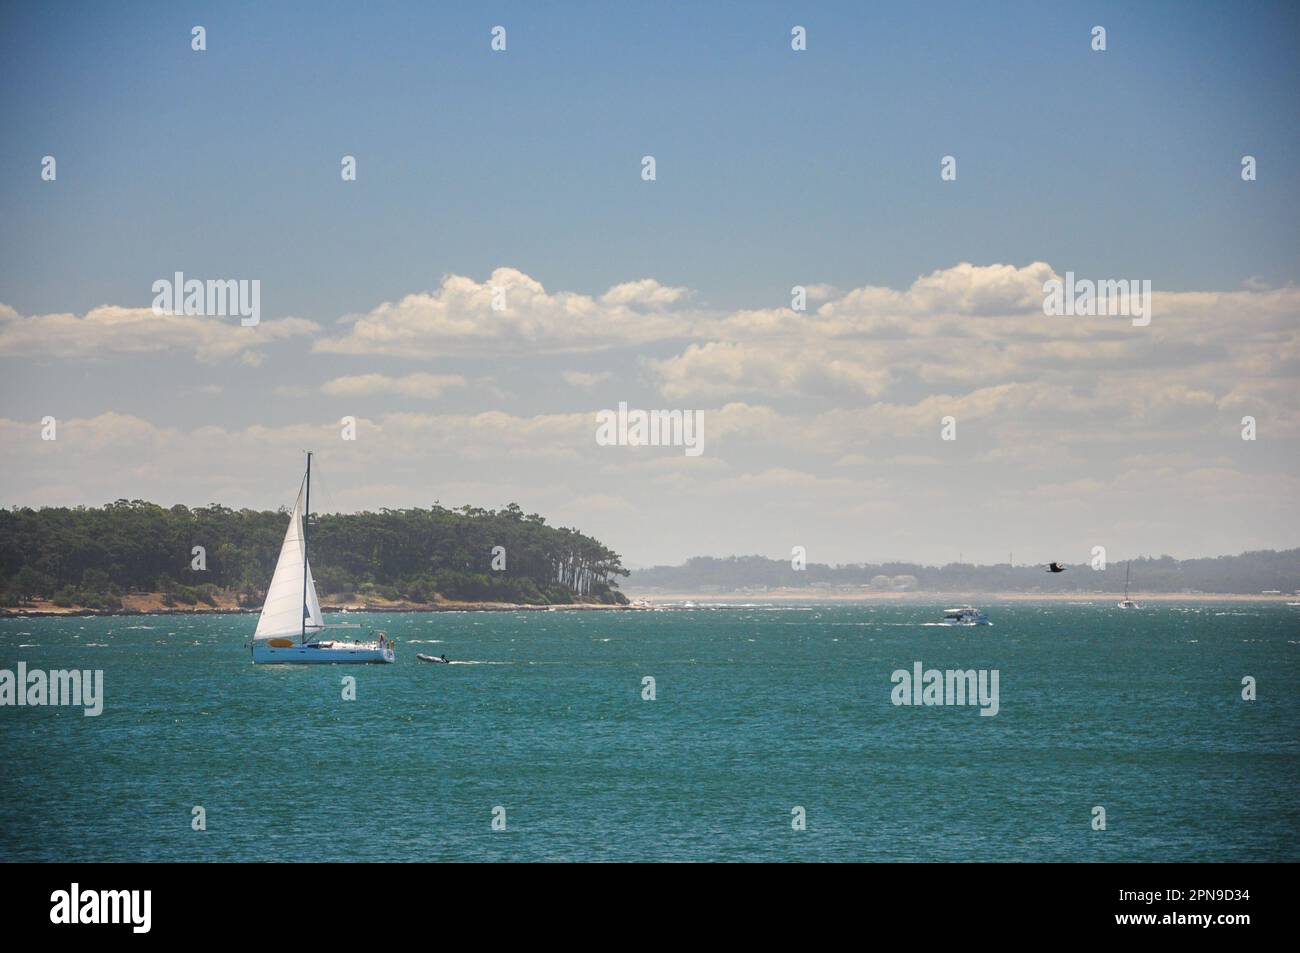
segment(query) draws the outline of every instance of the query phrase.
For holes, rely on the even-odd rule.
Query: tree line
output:
[[[195,509],[180,505],[167,508],[140,500],[120,500],[102,507],[0,509],[0,604],[12,606],[37,598],[92,608],[116,608],[127,592],[163,592],[167,603],[214,602],[216,593],[234,591],[241,605],[260,606],[275,565],[288,523],[289,511],[235,510],[216,504]],[[309,525],[310,561],[321,597],[348,600],[369,595],[428,603],[439,597],[460,601],[498,601],[529,604],[564,604],[582,600],[623,604],[616,578],[627,575],[619,555],[596,540],[570,528],[552,526],[513,503],[502,509],[432,507],[312,516]]]
[[[628,583],[638,591],[657,589],[668,592],[723,592],[747,589],[817,587],[869,588],[878,591],[1077,593],[1123,591],[1127,561],[1108,561],[1103,569],[1095,569],[1088,563],[1070,564],[1068,572],[1047,574],[1044,566],[1003,564],[979,565],[961,563],[933,566],[899,562],[843,565],[808,563],[803,571],[792,568],[791,561],[757,556],[695,557],[680,566],[660,566],[636,570]],[[1190,592],[1254,594],[1273,589],[1288,595],[1300,591],[1300,548],[1283,551],[1253,551],[1238,555],[1179,560],[1167,555],[1131,560],[1131,584],[1134,592]]]

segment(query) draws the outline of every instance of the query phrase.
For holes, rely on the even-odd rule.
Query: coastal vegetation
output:
[[[126,593],[161,592],[164,606],[216,606],[221,593],[234,593],[240,606],[260,607],[288,525],[288,511],[235,510],[219,505],[167,508],[141,500],[120,500],[103,507],[0,509],[0,605],[15,607],[32,600],[49,600],[57,606],[107,610],[121,608]],[[425,605],[441,600],[547,605],[580,602],[624,604],[616,579],[627,574],[619,555],[596,540],[573,529],[548,525],[545,519],[511,504],[502,509],[432,507],[312,516],[309,533],[310,559],[318,590],[327,601],[404,600]]]

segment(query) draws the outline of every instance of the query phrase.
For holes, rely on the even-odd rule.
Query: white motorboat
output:
[[[944,609],[944,616],[940,624],[958,626],[969,626],[988,625],[992,624],[981,610],[968,606]]]

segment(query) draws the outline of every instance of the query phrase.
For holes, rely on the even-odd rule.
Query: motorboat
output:
[[[981,610],[968,606],[944,609],[944,614],[940,624],[955,626],[969,626],[988,625],[992,624]]]

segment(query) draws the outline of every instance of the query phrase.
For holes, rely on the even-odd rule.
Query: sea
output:
[[[939,627],[944,605],[826,603],[679,607],[655,611],[535,611],[348,614],[334,619],[381,629],[398,642],[396,665],[253,666],[248,646],[257,617],[237,614],[0,619],[0,669],[103,671],[103,713],[88,717],[80,707],[0,706],[0,861],[1300,861],[1300,608],[1260,603],[1154,604],[1134,612],[1083,602],[985,604],[991,627]],[[996,715],[989,704],[898,704],[903,679],[919,670],[997,673]],[[415,654],[447,655],[451,665],[421,663]]]

